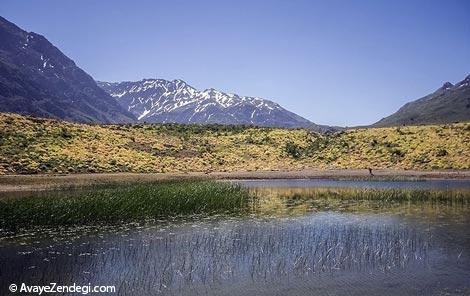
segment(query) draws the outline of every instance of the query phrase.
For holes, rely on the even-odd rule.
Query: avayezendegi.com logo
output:
[[[12,293],[29,293],[33,294],[40,295],[48,293],[76,293],[80,294],[85,295],[92,293],[116,293],[115,285],[96,285],[94,286],[90,284],[86,285],[78,285],[75,283],[71,285],[59,285],[56,283],[51,283],[48,285],[28,285],[22,282],[21,285],[13,284],[9,285],[9,291]]]

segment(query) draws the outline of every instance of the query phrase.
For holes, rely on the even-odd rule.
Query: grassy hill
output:
[[[389,128],[352,129],[332,134],[319,134],[303,129],[257,128],[243,126],[156,124],[114,125],[90,125],[35,118],[9,113],[0,113],[0,174],[28,173],[147,172],[221,171],[277,170],[295,170],[309,168],[367,168],[442,169],[470,169],[470,123]]]

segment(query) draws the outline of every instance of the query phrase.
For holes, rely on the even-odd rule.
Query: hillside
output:
[[[133,113],[141,122],[154,123],[182,123],[187,124],[198,123],[209,124],[213,123],[222,124],[241,124],[277,127],[309,127],[314,125],[310,121],[295,114],[285,109],[278,104],[271,101],[257,97],[240,96],[236,94],[231,94],[213,89],[198,90],[181,80],[170,81],[162,79],[145,79],[140,81],[115,83],[103,82],[97,83],[120,103],[122,107]]]
[[[433,93],[415,101],[406,104],[393,114],[387,117],[382,119],[373,125],[377,127],[424,124],[437,124],[470,121],[470,75],[463,80],[455,84],[447,82]]]
[[[470,123],[392,128],[352,129],[333,134],[319,134],[303,129],[255,128],[250,127],[213,125],[205,126],[169,124],[91,125],[28,117],[9,113],[0,113],[0,174],[22,173],[79,172],[164,172],[209,171],[288,170],[311,168],[359,168],[470,169]]]
[[[71,121],[86,122],[130,122],[135,121],[134,116],[122,107],[110,96],[97,85],[93,78],[81,69],[43,36],[32,32],[26,32],[0,16],[0,112],[13,112],[48,117],[59,118]]]

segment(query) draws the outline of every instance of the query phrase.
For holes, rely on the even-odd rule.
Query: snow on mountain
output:
[[[142,122],[151,122],[202,123],[237,124],[250,124],[260,126],[287,127],[311,127],[313,123],[283,108],[274,102],[257,97],[249,97],[226,93],[213,89],[208,89],[200,91],[181,80],[170,81],[162,79],[145,79],[137,82],[122,82],[118,83],[98,82],[100,86],[119,102],[122,106],[132,113]]]

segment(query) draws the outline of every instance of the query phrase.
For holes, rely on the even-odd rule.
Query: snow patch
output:
[[[193,122],[208,121],[214,116],[218,116],[218,110],[224,111],[224,116],[233,118],[237,122],[244,122],[237,114],[246,110],[252,110],[249,119],[244,119],[248,123],[257,123],[275,120],[273,110],[284,110],[279,105],[271,101],[263,99],[259,97],[245,97],[230,93],[226,93],[213,89],[206,89],[202,91],[197,90],[181,80],[146,79],[135,83],[126,82],[126,84],[111,84],[115,90],[110,92],[112,97],[120,98],[126,95],[126,102],[131,102],[128,107],[135,113],[139,120],[145,117],[153,116],[161,116],[160,120],[168,121],[167,113],[179,114],[182,112],[188,112],[188,121]],[[216,112],[208,112],[211,109]],[[139,110],[145,109],[142,113]]]
[[[138,121],[139,120],[143,118],[149,113],[150,113],[150,110],[148,110],[144,109],[144,112],[138,117]]]

